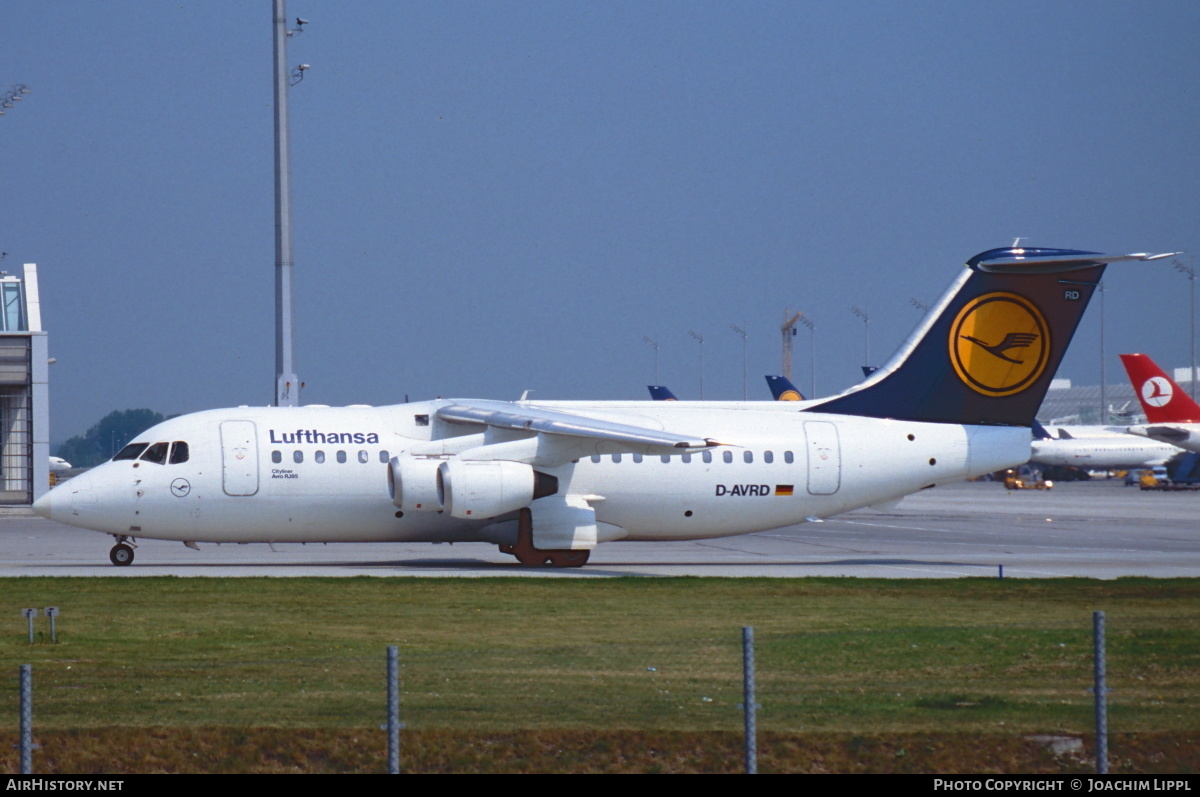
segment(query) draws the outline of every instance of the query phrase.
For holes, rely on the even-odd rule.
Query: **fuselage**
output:
[[[401,511],[387,463],[408,458],[433,480],[437,465],[472,447],[497,443],[492,432],[440,420],[435,412],[452,401],[438,400],[382,407],[237,408],[202,412],[169,420],[138,436],[126,451],[133,453],[98,466],[47,493],[34,508],[54,520],[119,536],[199,542],[410,542],[505,541],[514,534],[511,514],[462,520],[432,504]],[[912,422],[800,411],[795,403],[647,402],[517,402],[512,407],[541,409],[648,428],[701,432],[721,445],[671,454],[618,452],[609,441],[574,441],[577,453],[570,461],[537,469],[557,479],[557,495],[577,498],[595,511],[601,541],[691,539],[742,534],[833,515],[864,506],[887,503],[925,487],[985,473],[1025,462],[1031,453],[1028,428]],[[521,433],[508,433],[505,440],[521,440]]]

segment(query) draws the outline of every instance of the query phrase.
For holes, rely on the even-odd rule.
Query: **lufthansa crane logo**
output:
[[[1155,407],[1162,407],[1171,401],[1173,394],[1171,383],[1162,376],[1152,376],[1143,383],[1141,390],[1142,399],[1147,405]]]
[[[780,394],[778,398],[779,401],[800,401],[802,396],[795,390],[786,390]]]
[[[985,396],[998,397],[1014,395],[1028,388],[1043,374],[1049,360],[1051,345],[1048,325],[1041,311],[1030,301],[1014,294],[997,292],[984,295],[969,302],[956,316],[949,336],[949,353],[956,373],[970,388]]]

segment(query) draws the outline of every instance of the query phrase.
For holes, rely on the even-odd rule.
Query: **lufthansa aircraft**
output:
[[[443,399],[384,407],[239,408],[207,411],[172,419],[147,430],[109,461],[48,492],[34,504],[40,516],[115,536],[110,561],[128,566],[138,538],[177,540],[194,549],[199,542],[489,542],[528,565],[581,566],[598,543],[616,540],[679,540],[739,535],[890,502],[917,490],[1025,463],[1030,458],[1030,425],[1107,263],[1154,259],[1171,255],[1107,255],[1063,249],[1003,248],[971,257],[955,281],[887,364],[841,395],[801,402],[568,402]]]

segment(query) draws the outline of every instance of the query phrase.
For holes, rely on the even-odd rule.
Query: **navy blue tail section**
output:
[[[675,401],[677,398],[670,389],[664,386],[652,386],[647,386],[652,399],[656,401]]]
[[[779,401],[803,401],[805,398],[792,382],[782,375],[766,375],[765,378],[774,400]]]
[[[966,270],[930,312],[893,358],[859,385],[807,411],[933,422],[1030,426],[1107,264],[1125,260],[1153,260],[1171,255],[1109,255],[1073,250],[1032,248],[991,249],[968,260]]]

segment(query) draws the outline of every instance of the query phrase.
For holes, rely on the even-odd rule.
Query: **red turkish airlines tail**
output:
[[[1165,423],[1200,422],[1200,406],[1154,363],[1150,356],[1143,354],[1122,354],[1120,357],[1130,378],[1133,388],[1150,423]]]

